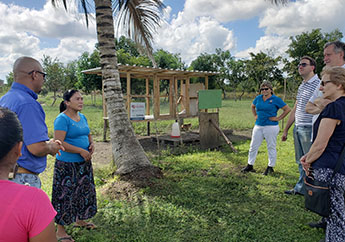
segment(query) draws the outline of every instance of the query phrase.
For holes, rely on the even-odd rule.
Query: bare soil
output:
[[[102,194],[115,199],[128,200],[139,199],[136,195],[140,188],[150,186],[154,184],[154,180],[151,178],[162,178],[163,174],[158,167],[152,167],[145,169],[121,176],[121,178],[116,181],[106,185],[101,190]],[[105,165],[109,164],[112,160],[112,151],[110,142],[95,142],[95,151],[93,155],[93,165],[95,169],[100,168]],[[243,142],[251,138],[251,130],[238,131],[228,130],[223,130],[226,136],[233,142]],[[158,155],[157,142],[150,136],[138,136],[137,138],[146,152],[150,152],[154,155]],[[160,143],[159,148],[161,150],[167,149],[169,146],[173,152],[175,147],[173,145],[164,143]],[[200,147],[199,142],[195,142],[188,144],[196,147]],[[182,151],[177,149],[180,153]]]

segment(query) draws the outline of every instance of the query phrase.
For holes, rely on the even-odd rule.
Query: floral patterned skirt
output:
[[[75,162],[65,162],[56,160],[54,168],[53,186],[52,193],[52,202],[53,206],[57,212],[55,219],[55,222],[60,225],[68,225],[76,221],[77,219],[84,220],[91,218],[96,214],[97,210],[96,191],[94,182],[92,165],[91,161]]]
[[[345,242],[345,207],[344,202],[345,180],[345,175],[338,173],[335,176],[331,181],[330,180],[334,170],[327,168],[320,168],[313,171],[314,177],[317,180],[325,182],[329,182],[330,181],[331,186],[330,190],[331,208],[331,212],[330,217],[326,218],[327,224],[325,241],[336,242]]]

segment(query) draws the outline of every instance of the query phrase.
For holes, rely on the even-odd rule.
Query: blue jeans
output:
[[[293,131],[294,141],[295,151],[295,155],[296,163],[298,164],[299,174],[300,174],[299,179],[294,188],[294,191],[303,194],[305,194],[304,182],[303,180],[305,176],[305,173],[302,166],[300,162],[300,158],[308,152],[311,146],[311,139],[312,127],[311,125],[309,126],[295,126]]]
[[[39,175],[30,174],[18,173],[14,176],[16,177],[10,181],[12,181],[18,184],[21,184],[30,186],[34,187],[41,188],[41,182],[39,177],[37,176]]]

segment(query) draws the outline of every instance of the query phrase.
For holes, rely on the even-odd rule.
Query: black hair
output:
[[[311,66],[314,66],[314,73],[316,73],[316,68],[317,68],[315,59],[309,56],[304,56],[299,60],[307,59],[305,60],[309,60]]]
[[[63,100],[60,104],[60,113],[66,110],[67,107],[66,106],[65,101],[70,101],[70,99],[75,93],[79,92],[79,91],[75,89],[71,89],[67,91],[63,94]]]
[[[19,142],[23,140],[23,132],[21,124],[17,117],[15,113],[8,109],[3,107],[0,107],[0,161],[4,158],[15,145]]]

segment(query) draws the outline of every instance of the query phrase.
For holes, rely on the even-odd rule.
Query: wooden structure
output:
[[[139,121],[168,120],[174,120],[178,118],[198,117],[197,96],[197,92],[202,89],[208,89],[209,76],[220,74],[218,72],[192,71],[156,68],[141,66],[135,66],[118,64],[118,68],[121,78],[126,78],[126,95],[124,95],[129,118],[130,116],[130,109],[133,98],[145,98],[146,110],[145,119]],[[139,95],[132,92],[131,83],[132,79],[139,79],[145,81],[146,90],[144,95]],[[160,105],[161,98],[169,98],[169,113],[162,113]],[[168,95],[161,95],[160,88],[162,81],[169,81]],[[91,69],[82,71],[82,73],[89,74],[94,74],[101,75],[101,67]],[[204,82],[201,84],[191,84],[190,81],[194,77],[199,77],[204,78]],[[103,110],[105,130],[106,130],[107,111],[104,98],[103,100]],[[181,104],[181,110],[178,112],[178,104]],[[149,111],[152,103],[153,112]],[[150,83],[153,88],[150,91]],[[131,120],[135,122],[139,120]]]
[[[199,126],[200,144],[202,148],[212,148],[210,149],[216,148],[220,146],[220,138],[219,133],[223,137],[232,150],[236,153],[237,151],[233,146],[231,141],[227,138],[223,131],[219,127],[219,109],[221,106],[222,95],[221,90],[203,90],[198,93],[198,101],[199,99],[198,106],[199,110],[206,110],[199,112]],[[216,112],[209,113],[207,109],[216,109]]]

